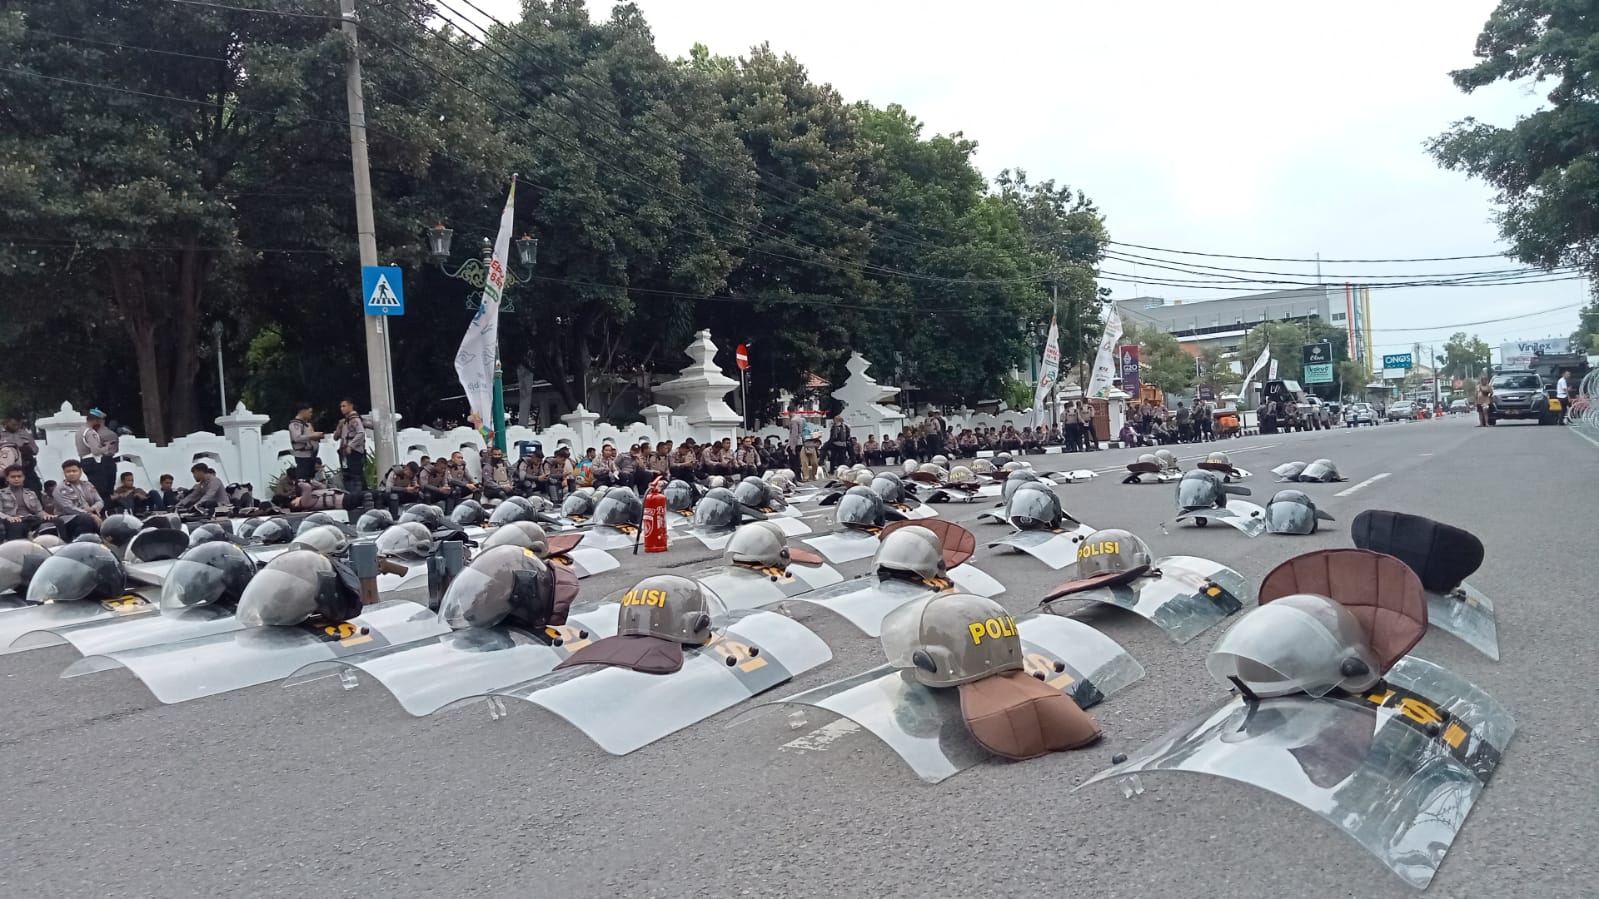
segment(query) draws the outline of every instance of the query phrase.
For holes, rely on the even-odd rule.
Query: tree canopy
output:
[[[390,322],[397,408],[409,423],[464,415],[451,360],[471,313],[471,290],[425,262],[420,233],[441,222],[457,230],[455,264],[493,233],[511,173],[518,173],[516,228],[540,241],[531,281],[511,287],[500,339],[508,379],[547,382],[565,408],[581,403],[614,418],[633,414],[624,397],[647,401],[650,381],[677,369],[694,330],[711,328],[730,368],[733,345],[751,347],[750,404],[759,416],[814,374],[839,382],[851,349],[866,354],[879,381],[906,387],[914,400],[968,404],[1000,395],[1012,370],[1026,371],[1055,305],[1061,322],[1063,367],[1093,356],[1103,295],[1093,275],[1108,237],[1103,215],[1083,191],[1012,169],[989,181],[973,162],[977,142],[959,133],[931,135],[909,109],[853,102],[812,79],[800,61],[760,45],[735,58],[697,48],[685,60],[662,57],[641,12],[628,3],[596,16],[581,0],[528,0],[518,21],[480,28],[434,0],[361,3],[360,49],[365,59],[365,94],[380,260],[405,267],[408,314]],[[344,81],[348,45],[326,2],[252,0],[253,11],[147,0],[16,0],[0,18],[0,239],[0,387],[9,404],[40,414],[64,400],[110,407],[123,422],[158,440],[196,429],[216,406],[211,327],[221,325],[227,384],[258,410],[282,417],[299,401],[330,409],[341,396],[366,396]]]

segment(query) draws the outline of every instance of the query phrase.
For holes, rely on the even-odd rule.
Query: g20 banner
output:
[[[1124,345],[1117,349],[1123,391],[1135,397],[1139,394],[1141,383],[1140,358],[1140,347],[1136,345]]]

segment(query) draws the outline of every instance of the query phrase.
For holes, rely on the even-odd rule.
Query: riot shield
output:
[[[584,546],[577,546],[556,552],[554,546],[544,561],[568,567],[580,579],[614,570],[620,567],[620,562],[616,557],[605,551]]]
[[[368,606],[362,615],[352,621],[326,625],[313,623],[290,627],[265,626],[245,628],[176,643],[139,647],[86,657],[68,667],[61,676],[71,677],[124,666],[143,682],[162,703],[173,704],[286,678],[309,663],[438,635],[448,629],[430,609],[411,602],[392,600]]]
[[[694,579],[719,597],[729,610],[752,609],[769,605],[842,582],[842,576],[832,566],[791,564],[786,570],[777,568],[757,569],[737,565],[716,567],[694,575]]]
[[[150,598],[131,592],[114,599],[66,601],[27,605],[0,615],[0,656],[52,644],[47,638],[21,640],[24,636],[40,631],[51,631],[68,626],[140,616],[159,614],[158,596]]]
[[[1243,575],[1212,560],[1186,556],[1172,556],[1157,560],[1152,567],[1154,573],[1138,577],[1125,584],[1098,588],[1044,601],[1043,609],[1060,614],[1068,614],[1074,601],[1102,603],[1126,609],[1154,623],[1177,643],[1185,643],[1242,608],[1243,603],[1254,598]]]
[[[775,612],[734,613],[719,622],[711,642],[702,648],[685,649],[683,667],[673,674],[648,674],[621,667],[584,666],[569,668],[463,701],[517,699],[541,706],[568,721],[611,755],[624,755],[741,703],[831,659],[827,644],[804,626]]]
[[[1229,501],[1226,507],[1194,510],[1179,513],[1174,520],[1178,523],[1193,522],[1200,527],[1213,521],[1227,524],[1249,537],[1256,537],[1265,532],[1267,526],[1265,510],[1258,505],[1250,502],[1235,499]]]
[[[1053,569],[1058,570],[1076,561],[1078,543],[1097,529],[1067,519],[1062,522],[1064,528],[1058,531],[1040,530],[1018,530],[1006,536],[989,542],[988,547],[1005,546],[1027,553]]]
[[[876,531],[851,528],[846,528],[827,534],[807,538],[801,542],[817,550],[830,562],[837,564],[843,564],[871,557],[875,554],[880,545]]]
[[[874,734],[902,758],[923,781],[936,784],[992,756],[970,734],[961,710],[958,690],[927,688],[916,681],[912,673],[883,665],[854,676],[763,704],[760,709],[785,702],[816,707],[852,720]],[[1144,668],[1111,639],[1085,624],[1056,616],[1024,616],[1016,620],[1027,671],[1071,697],[1086,709],[1141,679]]]
[[[898,577],[881,577],[874,572],[806,594],[793,597],[795,601],[802,602],[828,610],[844,618],[868,636],[879,637],[883,619],[888,613],[905,604],[937,592],[954,592],[956,588],[951,580],[924,581]]]
[[[1466,583],[1462,584],[1448,595],[1427,591],[1428,624],[1454,636],[1494,661],[1500,659],[1497,635],[1496,614],[1491,599]]]
[[[596,526],[583,532],[583,545],[591,549],[605,551],[630,550],[639,540],[639,527],[629,524],[615,526]]]
[[[1133,753],[1127,761],[1090,778],[1082,787],[1138,772],[1175,771],[1209,774],[1259,787],[1304,807],[1346,833],[1414,888],[1428,886],[1478,796],[1490,780],[1517,726],[1506,710],[1481,689],[1432,663],[1412,656],[1401,659],[1376,688],[1362,695],[1319,698],[1296,696],[1248,702],[1236,696]]]
[[[65,644],[69,644],[82,656],[100,655],[121,650],[183,641],[239,629],[242,625],[237,622],[231,606],[207,605],[174,611],[142,609],[131,615],[106,617],[42,628],[18,636],[7,651],[12,652]]]

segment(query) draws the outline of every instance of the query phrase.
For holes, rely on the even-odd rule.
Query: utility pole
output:
[[[348,44],[347,99],[357,221],[360,264],[365,267],[378,265],[368,154],[361,67],[359,57],[355,0],[340,0],[341,26]],[[384,316],[364,315],[365,323],[366,353],[370,390],[371,413],[376,427],[376,469],[380,476],[395,464],[397,459],[396,432],[393,414],[393,395],[388,359],[388,327]]]

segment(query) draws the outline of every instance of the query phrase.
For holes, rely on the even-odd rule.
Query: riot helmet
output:
[[[1013,460],[1005,462],[1001,467],[1003,471],[1014,472],[1030,468],[1031,467],[1022,462]]]
[[[506,621],[537,629],[552,623],[564,623],[564,614],[559,615],[560,621],[551,621],[557,616],[556,576],[554,570],[532,550],[512,545],[501,545],[484,550],[451,583],[440,605],[439,618],[453,629],[494,626]]]
[[[1025,530],[1056,530],[1060,528],[1064,516],[1058,496],[1047,484],[1029,482],[1014,492],[1006,505],[1006,517],[1014,527]]]
[[[489,518],[489,514],[476,499],[465,499],[448,516],[450,521],[458,528],[474,527],[482,525]]]
[[[1015,492],[1025,483],[1042,483],[1042,480],[1034,471],[1023,469],[1021,470],[1013,470],[1007,475],[1002,491],[1002,499],[1007,505]]]
[[[1288,481],[1298,480],[1299,476],[1307,468],[1307,463],[1300,461],[1290,461],[1277,466],[1271,470],[1273,474],[1283,480]]]
[[[1139,455],[1137,459],[1137,464],[1154,466],[1159,469],[1160,463],[1155,454],[1145,453]]]
[[[395,524],[395,519],[389,511],[381,509],[373,509],[365,512],[359,517],[356,523],[356,534],[363,536],[369,536],[379,534]]]
[[[50,551],[31,540],[20,539],[0,543],[0,594],[10,589],[22,592],[38,568],[50,555]]]
[[[142,522],[135,516],[128,514],[114,514],[105,518],[99,530],[99,535],[104,541],[120,550],[143,528]]]
[[[727,481],[725,477],[720,475],[711,475],[706,482],[707,487],[712,489],[717,488],[725,488]]]
[[[925,580],[944,577],[946,570],[941,543],[938,535],[928,528],[916,526],[902,526],[884,535],[873,561],[873,569],[880,572],[896,572],[912,575]]]
[[[1153,454],[1154,460],[1158,465],[1162,471],[1175,471],[1180,469],[1180,464],[1175,454],[1171,450],[1165,449],[1160,449]]]
[[[30,603],[115,598],[124,590],[124,573],[122,564],[110,548],[103,543],[74,541],[53,551],[48,558],[41,561],[28,584],[27,599]]]
[[[695,504],[695,490],[689,482],[681,479],[673,479],[667,483],[663,492],[666,498],[668,511],[683,512],[692,510]]]
[[[701,530],[716,531],[728,531],[736,527],[740,521],[742,516],[740,507],[733,493],[725,488],[711,488],[695,507],[693,523],[694,527]]]
[[[1013,457],[1008,453],[1001,452],[993,456],[993,463],[997,466],[1002,467],[1008,465],[1014,461]]]
[[[937,454],[932,457],[931,462],[941,467],[947,467],[949,464],[949,460],[947,456],[942,454]]]
[[[786,495],[792,493],[794,489],[793,478],[784,472],[771,472],[765,479],[775,493],[779,495]]]
[[[593,492],[586,488],[581,488],[568,496],[562,503],[561,512],[562,517],[580,520],[592,517],[595,509],[595,504]]]
[[[237,606],[236,618],[243,626],[295,626],[318,614],[332,622],[348,621],[361,613],[360,597],[346,591],[341,587],[333,561],[315,550],[292,549],[273,559],[249,581]]]
[[[47,550],[52,550],[64,545],[64,541],[56,534],[52,533],[37,534],[32,540],[35,544]]]
[[[251,532],[250,537],[255,543],[263,545],[279,545],[289,543],[294,537],[294,530],[285,518],[275,517],[263,521]]]
[[[234,533],[237,538],[242,541],[247,541],[251,539],[255,530],[268,519],[254,518],[247,518],[237,523],[234,527]]]
[[[886,506],[880,496],[867,487],[857,486],[851,488],[840,498],[835,511],[835,522],[842,527],[860,529],[882,528],[886,523]]]
[[[924,686],[939,688],[957,687],[992,675],[1024,669],[1023,650],[1014,619],[997,601],[967,593],[936,594],[892,610],[883,621],[881,643],[891,665],[902,670],[911,669],[916,680]]]
[[[391,557],[402,557],[416,559],[426,558],[436,548],[432,532],[423,524],[414,521],[397,523],[380,534],[376,542],[376,548],[381,555]]]
[[[762,568],[787,569],[790,559],[790,552],[786,544],[786,535],[775,523],[768,521],[755,521],[740,526],[730,539],[724,551],[724,558],[731,563]]]
[[[1251,610],[1223,635],[1206,659],[1206,669],[1219,683],[1244,689],[1259,698],[1305,693],[1318,698],[1336,689],[1355,692],[1369,688],[1378,682],[1382,670],[1357,618],[1347,607],[1323,595],[1293,593]]]
[[[949,483],[969,483],[976,480],[976,475],[972,468],[965,466],[955,466],[950,470],[949,477]]]
[[[525,498],[517,496],[511,496],[502,501],[489,516],[489,524],[495,526],[502,526],[515,522],[532,521],[537,512],[532,503]]]
[[[439,508],[430,504],[417,503],[405,510],[398,520],[399,523],[414,522],[421,524],[430,531],[447,530],[453,530],[454,527]]]
[[[734,497],[741,504],[748,507],[758,509],[765,507],[770,507],[771,488],[767,482],[758,478],[751,476],[743,479],[734,489]]]
[[[480,544],[480,551],[499,546],[514,546],[532,550],[543,558],[548,548],[548,535],[542,526],[533,521],[514,521],[506,524],[492,531]]]
[[[1074,581],[1094,580],[1098,583],[1109,583],[1120,580],[1129,580],[1150,571],[1153,565],[1153,555],[1144,540],[1129,531],[1121,529],[1102,529],[1088,535],[1078,544]]]
[[[185,530],[180,517],[171,513],[159,513],[148,516],[144,521],[144,527],[149,528],[178,530]]]
[[[231,542],[231,537],[225,528],[220,524],[214,522],[201,525],[190,531],[188,538],[188,544],[190,548],[213,542]]]
[[[871,471],[862,469],[851,473],[851,481],[857,486],[869,486],[874,477]]]
[[[1224,452],[1220,451],[1214,451],[1207,455],[1206,459],[1199,464],[1199,467],[1211,470],[1230,471],[1233,467],[1230,461],[1230,457]]]
[[[1322,458],[1312,461],[1297,478],[1300,482],[1330,482],[1342,480],[1335,464],[1329,459]]]
[[[918,474],[930,476],[939,482],[943,482],[947,480],[947,472],[944,467],[931,462],[920,465],[917,470]]]
[[[702,646],[711,638],[712,615],[719,611],[720,603],[709,596],[699,583],[688,578],[676,575],[655,575],[641,581],[623,595],[619,612],[617,636],[650,636],[684,645]]]
[[[973,461],[970,467],[975,474],[991,475],[996,469],[994,463],[988,459],[984,459],[980,458]]]
[[[162,609],[171,611],[217,603],[237,603],[256,570],[254,562],[241,548],[228,542],[213,541],[190,548],[175,561],[163,580],[160,603]]]
[[[1205,510],[1225,507],[1226,497],[1222,476],[1210,470],[1201,469],[1184,473],[1178,484],[1178,506],[1181,511]]]
[[[342,524],[326,511],[318,511],[311,513],[302,519],[296,531],[296,537],[316,527],[329,526],[338,527]]]
[[[123,550],[123,562],[128,565],[150,562],[177,559],[189,546],[190,535],[175,530],[147,527],[135,534]]]
[[[903,483],[896,477],[890,477],[886,475],[879,475],[870,483],[869,488],[880,496],[886,504],[891,505],[902,504],[906,502],[906,492]]]
[[[1331,516],[1317,509],[1312,499],[1302,491],[1293,489],[1277,491],[1271,498],[1266,509],[1266,522],[1268,533],[1307,535],[1317,532],[1318,520],[1331,520]]]
[[[594,522],[599,525],[615,527],[629,526],[634,527],[641,526],[643,518],[643,502],[631,487],[614,487],[606,492],[596,505],[594,512]]]
[[[318,525],[307,529],[303,529],[295,537],[291,545],[297,548],[312,550],[327,555],[335,555],[342,552],[348,547],[350,540],[347,534],[337,525]]]
[[[919,465],[918,460],[910,458],[906,458],[901,467],[903,471],[907,476],[918,471]]]

